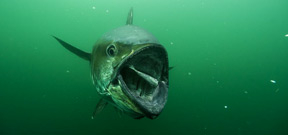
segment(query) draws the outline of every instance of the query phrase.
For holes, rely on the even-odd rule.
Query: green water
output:
[[[0,7],[0,134],[122,134],[129,135],[142,134],[157,135],[161,134],[190,135],[220,134],[253,135],[288,135],[288,130],[288,37],[284,36],[288,33],[288,0],[282,0],[144,0],[64,0],[60,1],[52,0],[0,0]],[[175,67],[170,73],[170,83],[168,101],[165,108],[160,116],[154,120],[147,119],[135,120],[125,115],[119,116],[113,107],[109,106],[104,110],[92,121],[91,116],[99,97],[91,81],[89,63],[79,58],[66,50],[54,39],[49,35],[54,35],[86,51],[90,52],[95,41],[104,33],[114,28],[124,25],[126,21],[126,16],[130,7],[134,7],[134,24],[146,29],[155,35],[168,51],[170,64]]]

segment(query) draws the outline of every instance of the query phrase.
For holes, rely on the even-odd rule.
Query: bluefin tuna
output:
[[[137,26],[133,25],[133,9],[131,8],[128,14],[126,25],[112,30],[106,33],[100,38],[96,42],[95,46],[93,48],[92,53],[85,52],[54,36],[53,37],[65,48],[76,55],[90,62],[92,81],[97,91],[101,97],[93,113],[92,118],[102,110],[104,109],[107,104],[111,104],[118,110],[136,119],[146,117],[154,120],[162,111],[167,101],[169,80],[169,74],[168,55],[166,50],[153,35],[144,29]]]

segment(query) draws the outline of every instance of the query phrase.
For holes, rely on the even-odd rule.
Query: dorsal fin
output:
[[[58,38],[52,35],[52,37],[53,37],[64,47],[71,52],[80,57],[86,60],[91,61],[91,54],[83,51],[73,46]]]
[[[133,23],[133,8],[131,8],[128,14],[127,18],[126,25],[132,25]]]

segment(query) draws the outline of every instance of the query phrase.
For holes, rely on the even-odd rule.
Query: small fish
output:
[[[126,25],[115,29],[106,33],[98,40],[93,48],[92,53],[85,52],[77,48],[54,36],[53,36],[63,47],[80,57],[90,62],[92,80],[98,93],[100,94],[101,98],[95,108],[92,118],[102,110],[108,103],[116,107],[119,111],[127,114],[136,119],[147,117],[154,120],[162,111],[167,101],[169,80],[168,72],[172,67],[169,68],[168,63],[168,55],[166,50],[152,34],[141,28],[133,25],[133,11],[132,7],[128,14]]]

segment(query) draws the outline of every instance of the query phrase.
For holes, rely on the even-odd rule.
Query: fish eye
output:
[[[106,50],[107,55],[111,57],[113,57],[117,54],[117,50],[114,44],[112,44],[108,46]]]

